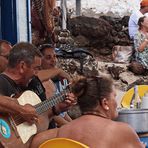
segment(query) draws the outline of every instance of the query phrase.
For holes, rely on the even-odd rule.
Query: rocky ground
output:
[[[126,16],[122,18],[114,18],[106,16],[102,16],[99,18],[90,18],[83,16],[75,18],[69,19],[69,23],[68,28],[71,31],[66,34],[63,33],[59,34],[59,43],[60,41],[59,47],[69,52],[73,51],[77,48],[82,49],[89,52],[92,56],[88,55],[83,55],[78,58],[65,59],[59,58],[59,62],[62,68],[66,70],[69,74],[73,76],[81,74],[86,75],[107,75],[113,79],[118,91],[117,96],[118,104],[120,107],[120,101],[125,92],[136,84],[148,84],[148,74],[138,76],[129,71],[128,67],[130,59],[127,58],[128,54],[127,53],[133,48],[133,44],[130,40],[128,36],[128,28],[127,26],[129,17]],[[120,47],[123,47],[121,54],[118,60],[116,57],[120,53],[114,54],[118,51],[120,51]],[[121,55],[125,53],[124,60],[119,60],[124,55]]]
[[[92,58],[84,59],[84,73],[89,73],[88,70],[88,66],[91,73],[97,74],[96,73],[101,74],[101,73],[109,75],[113,78],[119,90],[125,91],[132,87],[135,84],[144,84],[148,82],[148,77],[147,75],[143,76],[137,76],[128,70],[128,67],[130,59],[127,58],[128,54],[130,54],[130,50],[133,48],[133,44],[129,38],[128,33],[128,24],[129,16],[125,16],[122,18],[116,18],[108,16],[100,16],[99,18],[95,18],[83,16],[78,17],[72,18],[68,20],[68,29],[70,30],[70,34],[69,35],[70,40],[68,43],[68,36],[66,37],[67,39],[67,44],[73,44],[74,48],[83,48],[83,49],[88,51],[93,55],[94,59],[93,61]],[[76,60],[73,60],[73,62],[67,62],[72,64],[68,67],[71,68],[69,72],[72,72],[72,68],[79,73],[79,69],[80,65],[79,64],[80,60],[77,60],[76,64],[74,64]],[[121,54],[120,57],[119,56],[118,58],[119,54]],[[69,42],[73,40],[73,42]],[[123,52],[119,51],[123,50]],[[123,60],[120,59],[123,58]],[[125,56],[122,55],[124,54]]]
[[[117,98],[118,107],[122,107],[120,103],[125,92],[136,84],[148,84],[148,76],[137,76],[128,70],[128,65],[130,64],[124,63],[115,63],[108,59],[107,57],[106,61],[104,61],[104,57],[97,55],[97,58],[95,58],[95,63],[97,63],[95,66],[95,71],[93,68],[94,64],[88,66],[86,63],[86,68],[84,65],[83,73],[84,71],[83,75],[105,75],[113,78],[115,85],[117,89]],[[67,61],[66,63],[70,65],[71,69],[70,71],[66,71],[68,72],[73,76],[80,74],[80,68],[79,61],[75,61],[74,59],[71,61]],[[74,106],[69,112],[69,113],[72,118],[76,118],[81,115],[79,110],[78,106]],[[69,69],[68,66],[66,67]],[[70,63],[74,63],[72,64],[70,64]],[[64,64],[63,61],[62,63]],[[74,68],[71,67],[76,67]],[[73,72],[72,69],[74,70]]]

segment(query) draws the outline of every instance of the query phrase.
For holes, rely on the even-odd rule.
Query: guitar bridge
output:
[[[12,129],[13,129],[16,136],[18,139],[20,137],[17,131],[17,130],[15,122],[11,116],[10,115],[8,119],[12,127]]]

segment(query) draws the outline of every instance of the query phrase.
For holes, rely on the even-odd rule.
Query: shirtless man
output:
[[[63,70],[59,68],[61,71],[62,75],[58,75],[53,78],[52,80],[50,79],[46,81],[43,81],[43,84],[46,90],[46,95],[48,99],[51,95],[50,91],[53,87],[54,89],[54,93],[60,93],[58,92],[63,91],[64,87],[65,89],[67,84],[68,86],[68,79],[70,82],[70,77],[68,73],[67,73]],[[56,54],[54,48],[51,44],[42,44],[39,49],[41,52],[43,56],[41,64],[41,69],[44,70],[52,69],[57,67],[57,59]],[[71,121],[73,121],[72,120],[68,114],[66,113],[68,112],[64,112],[59,115],[60,116],[55,116],[54,119],[56,123],[56,125],[54,127],[57,125],[59,127]],[[53,86],[52,88],[50,87]]]

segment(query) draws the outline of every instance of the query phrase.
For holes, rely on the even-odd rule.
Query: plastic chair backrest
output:
[[[130,108],[130,103],[132,99],[132,97],[134,93],[134,87],[133,87],[127,91],[124,95],[121,101],[121,106],[125,108]],[[138,85],[138,92],[140,97],[142,98],[144,95],[146,91],[147,93],[148,89],[148,85]]]
[[[53,138],[55,139],[51,139],[46,141],[39,146],[39,148],[90,148],[87,146],[86,145],[74,140],[66,138]]]

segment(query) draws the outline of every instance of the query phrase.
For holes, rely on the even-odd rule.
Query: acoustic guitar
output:
[[[47,130],[49,123],[48,113],[48,109],[57,104],[63,101],[65,98],[66,93],[70,91],[67,89],[55,95],[49,99],[45,100],[46,101],[41,102],[40,98],[33,92],[28,90],[23,93],[17,100],[20,105],[30,104],[34,106],[39,116],[39,119],[37,124],[33,124],[31,125],[28,123],[23,121],[21,117],[19,115],[13,116],[11,115],[9,116],[5,114],[0,114],[0,148],[2,147],[11,148],[24,148],[29,147],[29,145],[33,135],[41,131]]]

